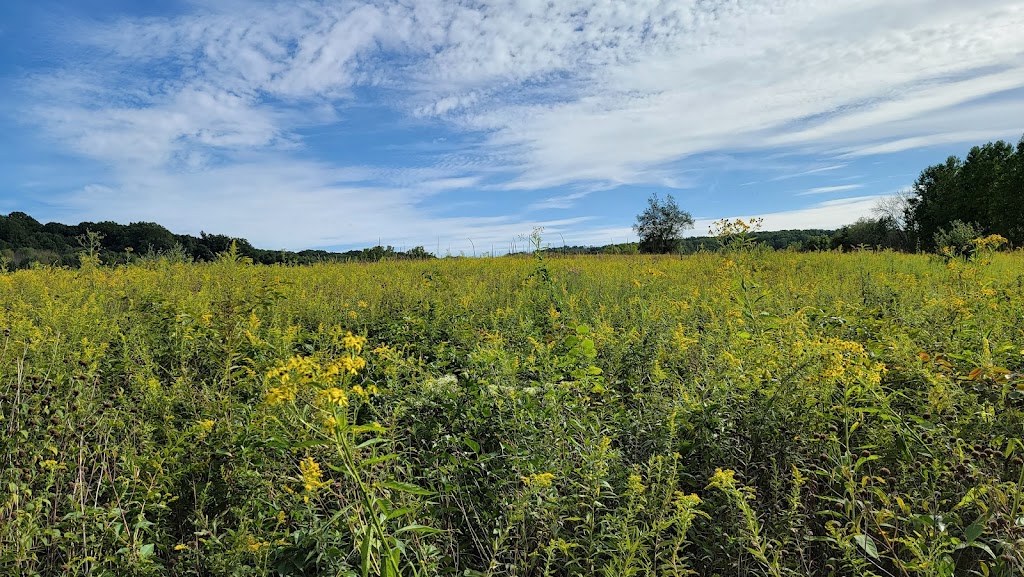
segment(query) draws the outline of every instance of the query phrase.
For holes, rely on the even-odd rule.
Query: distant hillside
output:
[[[175,234],[157,223],[141,222],[124,225],[112,222],[84,222],[77,225],[54,223],[43,224],[23,212],[13,212],[6,216],[0,215],[0,261],[6,261],[8,268],[24,268],[34,263],[68,266],[78,266],[80,255],[92,238],[96,242],[101,261],[108,264],[123,263],[136,258],[161,255],[192,261],[209,261],[215,259],[217,254],[227,251],[234,242],[240,255],[262,264],[290,263],[303,264],[328,261],[335,262],[358,260],[375,261],[383,258],[420,259],[434,257],[421,246],[401,253],[390,246],[340,252],[330,252],[321,250],[285,251],[257,249],[245,239],[216,234],[201,233],[199,237]]]

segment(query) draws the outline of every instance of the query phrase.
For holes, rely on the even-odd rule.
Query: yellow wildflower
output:
[[[521,477],[522,481],[528,486],[535,486],[539,488],[546,488],[551,486],[555,476],[551,473],[542,473],[538,474],[531,474],[525,477]]]
[[[318,463],[312,457],[308,457],[300,461],[299,465],[304,487],[306,491],[310,492],[314,491],[327,484],[322,478],[322,472]]]
[[[638,474],[634,473],[629,475],[627,482],[627,492],[634,495],[642,495],[645,491],[647,487],[642,482],[642,477]]]
[[[247,547],[250,552],[257,552],[266,547],[269,547],[270,543],[265,541],[260,541],[256,539],[251,536],[247,536],[246,539],[247,543]]]
[[[690,494],[688,495],[678,491],[674,493],[673,502],[677,509],[682,510],[695,508],[703,502],[696,494]]]
[[[184,544],[176,544],[173,549],[176,551],[188,550],[188,545]]]
[[[335,404],[342,407],[348,406],[349,403],[348,396],[344,390],[336,387],[331,387],[320,392],[321,396],[328,404]]]
[[[735,477],[735,470],[716,468],[715,472],[711,478],[711,482],[709,483],[708,488],[713,488],[718,487],[722,488],[735,486],[736,482]]]
[[[267,393],[266,402],[271,405],[275,405],[284,402],[288,402],[294,400],[296,393],[295,387],[291,386],[272,387]]]
[[[352,356],[348,357],[344,357],[339,363],[342,369],[346,372],[352,375],[358,374],[358,371],[366,367],[366,361],[362,357],[356,356]]]
[[[346,348],[350,350],[355,350],[357,353],[362,351],[363,346],[365,345],[366,337],[354,335],[352,332],[348,332],[343,338],[343,343]]]

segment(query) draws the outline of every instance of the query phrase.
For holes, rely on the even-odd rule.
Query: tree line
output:
[[[859,247],[886,248],[908,252],[923,251],[962,251],[975,239],[992,235],[1002,236],[1012,248],[1024,245],[1024,136],[1016,146],[1002,140],[973,147],[963,159],[951,155],[944,163],[926,167],[910,189],[880,200],[872,217],[862,218],[835,231],[782,231],[775,233],[757,233],[758,241],[773,248],[796,250],[850,249]],[[683,231],[693,226],[693,218],[689,213],[680,209],[670,194],[664,201],[655,195],[648,199],[648,207],[637,218],[634,229],[641,238],[636,250],[649,253],[691,252],[697,247],[714,247],[716,238],[712,237],[683,237]]]
[[[0,214],[0,263],[9,268],[26,268],[35,263],[62,266],[77,266],[82,252],[92,252],[105,264],[119,264],[138,259],[158,257],[197,262],[212,261],[220,254],[228,252],[234,244],[237,255],[261,264],[310,264],[318,262],[375,261],[383,259],[421,259],[434,257],[421,246],[401,252],[389,245],[342,252],[315,250],[291,251],[258,249],[244,238],[202,232],[199,236],[175,234],[159,224],[148,222],[138,222],[125,225],[113,222],[87,222],[71,225],[52,222],[43,224],[24,212],[13,212],[5,216]]]

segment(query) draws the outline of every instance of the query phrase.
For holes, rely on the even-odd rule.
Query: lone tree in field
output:
[[[640,251],[646,253],[671,253],[677,249],[684,231],[694,227],[694,221],[690,213],[680,209],[672,195],[668,195],[663,203],[655,193],[648,200],[648,207],[644,212],[637,216],[637,220],[633,227],[640,239]]]

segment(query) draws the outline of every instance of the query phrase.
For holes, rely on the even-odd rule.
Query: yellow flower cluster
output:
[[[266,402],[270,405],[274,405],[294,400],[297,391],[295,385],[289,386],[282,386],[269,389],[266,398]]]
[[[627,493],[631,495],[640,496],[645,492],[647,487],[642,483],[642,479],[640,475],[636,473],[628,475],[627,482]]]
[[[715,472],[712,476],[708,488],[728,488],[735,487],[736,483],[735,476],[735,471],[731,469],[726,469],[716,468]]]
[[[337,364],[341,370],[351,375],[355,375],[367,365],[365,359],[359,356],[345,356]]]
[[[993,234],[985,237],[974,239],[972,242],[979,251],[994,251],[1009,243],[1008,240],[1004,237],[998,234]]]
[[[301,386],[312,385],[324,388],[319,395],[330,403],[342,406],[348,406],[348,393],[336,385],[338,378],[345,376],[355,376],[367,366],[366,360],[359,355],[365,344],[367,338],[347,332],[341,339],[348,352],[336,360],[323,365],[311,357],[296,356],[268,371],[266,375],[267,380],[277,384],[268,390],[266,400],[268,404],[273,405],[294,400]],[[358,386],[353,388],[354,393],[364,398],[376,393],[376,387],[365,390]]]
[[[349,405],[349,401],[347,393],[342,388],[332,387],[333,388],[324,389],[320,394],[321,398],[328,404],[336,405],[341,407],[345,407]]]
[[[532,474],[521,478],[525,485],[540,488],[546,488],[551,486],[554,479],[555,479],[555,475],[551,473],[540,473],[538,474]]]
[[[681,511],[692,509],[698,507],[703,501],[695,494],[687,494],[677,491],[674,494],[673,503],[678,510]]]
[[[262,541],[258,540],[251,536],[246,536],[246,547],[248,551],[254,553],[259,551],[270,546],[270,543],[266,541]]]
[[[343,343],[346,348],[354,351],[357,353],[361,353],[366,341],[366,337],[355,335],[349,331],[343,338]]]
[[[299,462],[299,466],[304,487],[307,492],[313,492],[327,484],[323,479],[321,468],[317,462],[311,457],[307,457]]]
[[[842,379],[861,379],[874,384],[878,384],[884,371],[884,364],[868,362],[868,356],[863,346],[856,342],[832,338],[816,341],[814,345],[818,353],[822,355],[825,364],[819,375],[821,378],[833,380]]]

